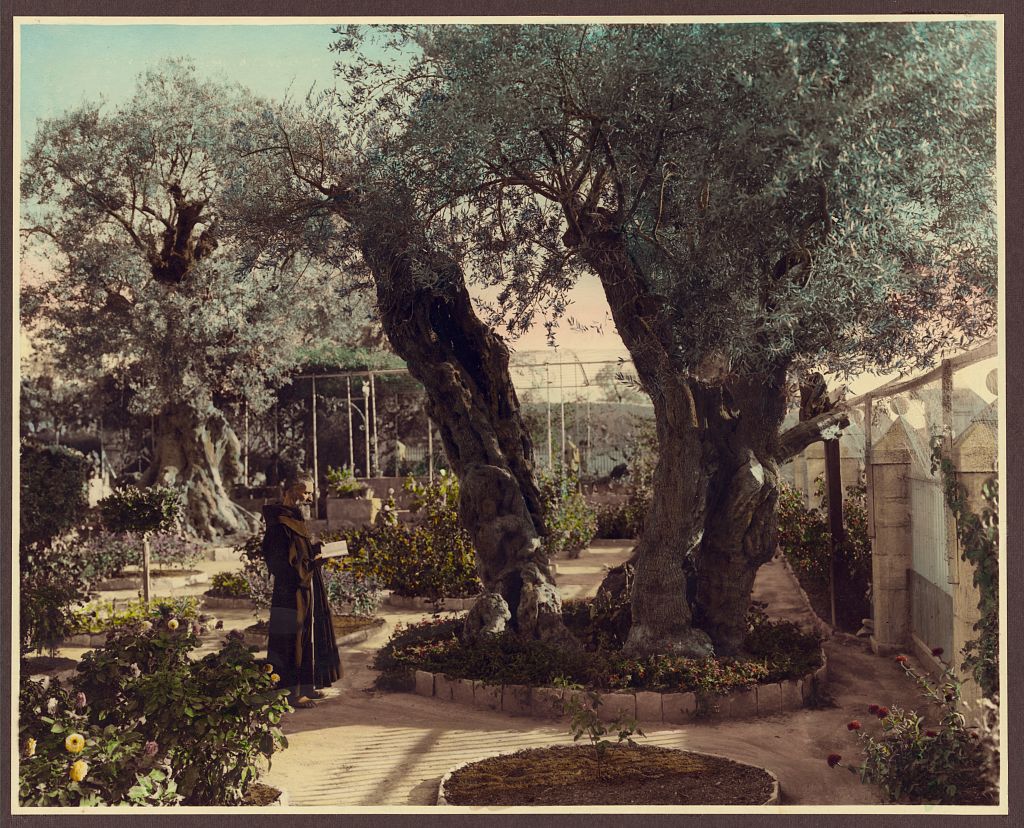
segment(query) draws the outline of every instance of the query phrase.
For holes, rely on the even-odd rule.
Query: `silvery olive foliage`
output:
[[[995,24],[981,21],[944,22],[657,25],[354,26],[337,28],[338,71],[349,83],[348,111],[385,139],[393,157],[402,159],[408,186],[436,217],[430,230],[472,261],[478,278],[503,285],[499,300],[511,329],[523,329],[543,302],[557,306],[581,268],[580,247],[600,240],[580,229],[589,220],[622,237],[653,298],[637,312],[654,327],[671,331],[671,358],[680,370],[705,373],[710,362],[723,375],[757,374],[774,367],[831,369],[841,375],[922,366],[941,351],[992,331],[996,319],[995,110]]]
[[[226,402],[246,400],[255,411],[267,406],[290,366],[294,349],[328,330],[345,314],[339,297],[346,292],[333,272],[296,255],[268,266],[264,250],[239,234],[238,206],[232,200],[239,172],[239,148],[251,117],[269,106],[241,88],[203,80],[186,61],[165,61],[141,74],[134,97],[115,108],[96,100],[41,124],[24,161],[21,176],[23,259],[21,317],[36,347],[53,357],[57,371],[85,378],[116,374],[131,379],[133,404],[140,413],[155,413],[170,405],[187,404],[202,415]]]

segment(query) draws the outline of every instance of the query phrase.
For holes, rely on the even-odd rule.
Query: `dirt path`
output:
[[[501,751],[571,742],[567,727],[559,723],[541,722],[405,694],[384,693],[372,690],[374,673],[369,667],[374,652],[388,639],[396,622],[421,619],[419,613],[386,613],[387,626],[370,639],[342,654],[346,674],[317,709],[292,713],[284,725],[291,747],[277,756],[265,782],[287,790],[292,806],[434,805],[440,778],[451,766]],[[844,637],[829,640],[830,688],[836,707],[746,720],[649,728],[645,743],[706,751],[770,768],[780,778],[784,805],[871,804],[880,801],[878,792],[844,769],[828,769],[825,757],[834,751],[855,762],[860,756],[857,737],[846,729],[847,722],[857,717],[869,728],[874,726],[865,708],[871,703],[918,707],[917,689],[892,660],[875,657],[865,643]],[[755,587],[755,599],[768,602],[768,614],[808,625],[814,623],[791,576],[778,560],[761,567]],[[558,584],[567,598],[594,593],[606,566],[612,566],[628,556],[629,547],[601,545],[588,550],[576,561],[559,561]]]

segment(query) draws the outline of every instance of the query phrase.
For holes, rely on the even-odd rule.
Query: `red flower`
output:
[[[907,656],[903,655],[898,655],[895,657],[895,661],[901,664],[906,664],[908,660]]]
[[[855,731],[861,729],[861,723],[857,720],[853,720],[847,724],[847,728],[851,731]]]
[[[936,731],[932,730],[926,730],[925,736],[929,737],[933,737],[937,736],[937,735]]]
[[[931,653],[933,656],[937,657],[942,655],[944,651],[942,647],[935,647],[937,648],[932,648]]]
[[[827,759],[828,766],[833,768],[838,765],[841,760],[841,755],[833,753],[828,756]]]
[[[880,718],[884,718],[889,715],[889,708],[882,706],[878,710],[876,715]]]
[[[868,712],[873,715],[877,715],[880,708],[877,704],[873,704],[868,707]]]

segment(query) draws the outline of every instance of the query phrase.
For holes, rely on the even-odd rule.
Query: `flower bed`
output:
[[[607,693],[605,710],[609,716],[624,711],[644,721],[682,723],[704,715],[737,717],[772,714],[805,706],[818,695],[827,679],[825,656],[817,636],[801,632],[794,624],[769,622],[761,613],[754,613],[745,646],[748,654],[744,659],[726,658],[695,659],[663,655],[638,659],[625,657],[616,649],[599,648],[568,653],[541,641],[524,641],[507,632],[467,646],[457,636],[462,619],[430,620],[399,629],[377,656],[374,666],[381,671],[376,684],[383,689],[403,690],[512,713],[537,717],[558,716],[567,696],[553,685],[565,679]]]
[[[571,805],[778,805],[781,791],[777,777],[768,770],[714,755],[647,746],[610,748],[602,759],[586,747],[565,745],[516,751],[461,764],[445,774],[440,783],[437,804],[462,806]]]
[[[143,623],[160,624],[170,618],[175,618],[179,624],[192,625],[197,636],[205,636],[216,628],[217,619],[199,612],[197,599],[191,596],[180,598],[155,598],[148,603],[141,599],[124,603],[110,600],[94,602],[72,612],[71,634],[62,641],[62,646],[93,647],[103,646],[109,632]]]
[[[198,570],[175,570],[155,570],[151,572],[151,587],[155,589],[164,589],[179,588],[207,583],[209,579],[208,573]],[[119,577],[105,579],[97,583],[96,589],[103,591],[112,591],[136,589],[140,589],[142,585],[142,572],[137,573],[126,573]]]
[[[357,643],[365,640],[374,632],[386,623],[383,618],[358,615],[333,615],[332,620],[338,645]],[[246,645],[266,648],[268,641],[267,622],[262,620],[252,625],[243,630]]]

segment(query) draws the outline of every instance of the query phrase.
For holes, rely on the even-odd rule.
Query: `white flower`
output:
[[[55,713],[58,705],[58,701],[54,696],[47,701],[46,707],[47,711],[51,715]]]
[[[446,475],[446,470],[442,468],[442,469],[439,470],[439,474],[441,477],[445,477]]]

